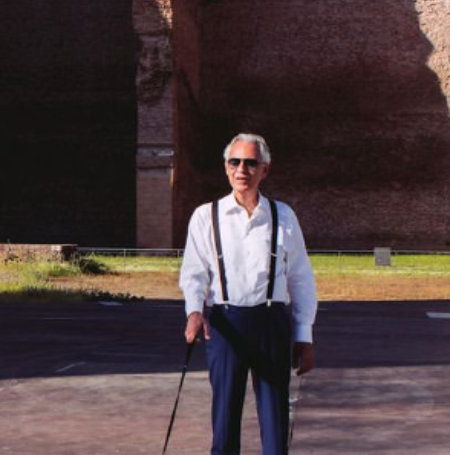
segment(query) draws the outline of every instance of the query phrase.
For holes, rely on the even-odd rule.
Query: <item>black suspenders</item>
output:
[[[278,222],[278,214],[275,201],[269,199],[270,204],[272,217],[272,230],[271,251],[269,281],[267,293],[267,300],[269,306],[271,302],[273,297],[273,292],[274,288],[276,267],[277,251]]]
[[[223,300],[227,303],[229,300],[223,255],[221,240],[220,235],[218,209],[218,199],[212,202],[212,220],[214,237],[221,283]],[[270,260],[269,282],[267,292],[267,303],[269,307],[273,297],[276,267],[276,261],[278,226],[278,214],[275,201],[269,199],[272,217],[271,255]]]
[[[229,301],[225,271],[223,255],[220,233],[218,215],[218,200],[214,200],[212,206],[212,217],[214,236],[215,243],[217,255],[222,291],[223,301],[228,302]]]

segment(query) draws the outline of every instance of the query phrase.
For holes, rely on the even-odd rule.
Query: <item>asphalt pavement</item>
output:
[[[0,299],[0,455],[156,455],[161,454],[165,436],[177,391],[186,347],[183,340],[184,315],[181,301],[113,302],[4,302]],[[292,386],[294,429],[290,455],[379,455],[449,455],[450,449],[450,302],[321,302],[315,332],[317,368],[300,380],[293,376]],[[167,455],[208,455],[210,442],[210,393],[205,365],[203,346],[199,344],[195,350],[185,382]],[[252,390],[249,384],[243,423],[242,455],[260,455],[259,433]]]

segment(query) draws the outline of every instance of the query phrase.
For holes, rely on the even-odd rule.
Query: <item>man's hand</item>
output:
[[[205,339],[210,339],[209,326],[207,320],[203,317],[202,313],[196,311],[189,314],[187,321],[185,332],[185,336],[187,343],[193,343],[196,339],[202,332]]]
[[[297,370],[297,375],[301,375],[313,369],[314,367],[315,358],[314,347],[312,343],[297,342],[293,344],[292,355],[292,367]]]

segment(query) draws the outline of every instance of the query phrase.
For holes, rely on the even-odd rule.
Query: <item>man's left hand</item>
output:
[[[300,342],[295,342],[293,346],[292,353],[292,365],[294,369],[297,369],[297,375],[301,375],[313,369],[315,361],[315,356],[314,347],[312,343]]]

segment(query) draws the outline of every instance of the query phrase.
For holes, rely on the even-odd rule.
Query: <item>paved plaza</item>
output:
[[[182,301],[147,301],[130,303],[110,302],[0,303],[0,455],[157,455],[161,453],[180,378],[186,348],[182,336],[184,321]],[[292,396],[298,398],[293,412],[295,419],[291,455],[407,455],[449,455],[450,448],[450,302],[375,302],[365,303],[323,302],[320,306],[316,328],[317,368],[302,379],[300,389],[298,378],[292,380]],[[209,406],[210,394],[202,344],[195,348],[190,370],[186,378],[167,455],[207,455],[210,442]],[[242,455],[260,455],[259,433],[252,392],[249,385],[243,428]]]

